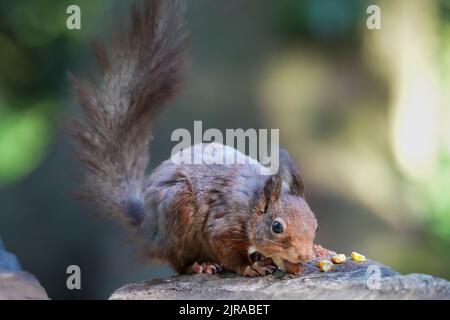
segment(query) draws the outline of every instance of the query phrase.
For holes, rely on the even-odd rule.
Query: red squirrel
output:
[[[183,30],[184,0],[148,0],[134,5],[131,11],[131,27],[120,35],[111,47],[105,48],[97,43],[93,48],[99,71],[98,77],[82,80],[70,75],[73,91],[83,112],[83,118],[75,120],[72,135],[79,148],[77,153],[88,171],[83,191],[84,196],[95,203],[104,215],[129,227],[139,239],[146,256],[152,259],[168,262],[179,273],[214,273],[224,270],[247,276],[269,275],[277,266],[290,273],[300,273],[302,264],[318,255],[327,255],[331,252],[313,243],[318,228],[316,218],[305,200],[303,182],[298,169],[287,152],[280,149],[278,173],[269,176],[260,174],[257,164],[176,164],[170,159],[163,162],[148,177],[145,173],[149,159],[148,149],[153,121],[178,90],[186,70],[186,34]],[[191,148],[186,152],[202,152],[202,148]],[[239,156],[247,157],[233,149]]]

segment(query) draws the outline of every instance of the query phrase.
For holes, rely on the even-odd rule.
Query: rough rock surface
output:
[[[38,280],[31,274],[27,272],[15,272],[0,270],[0,300],[25,300],[29,299],[38,300],[45,300],[49,299],[44,288],[40,284]]]
[[[308,263],[305,267],[304,273],[299,276],[288,275],[279,270],[273,275],[257,278],[247,278],[228,273],[215,275],[184,275],[162,280],[152,280],[126,285],[113,293],[110,299],[250,299],[450,299],[450,282],[436,277],[422,274],[414,274],[402,275],[388,267],[374,261],[356,262],[348,259],[344,264],[336,265],[333,271],[325,273],[319,271],[313,263]]]

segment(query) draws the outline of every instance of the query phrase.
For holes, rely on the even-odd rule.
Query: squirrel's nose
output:
[[[304,247],[299,247],[301,248],[290,248],[288,252],[292,260],[291,261],[295,260],[300,263],[304,263],[309,261],[314,257],[314,253],[312,249],[313,248],[309,249]]]
[[[311,260],[313,257],[313,255],[312,254],[309,254],[305,255],[300,255],[299,254],[298,259],[303,262],[307,262]]]
[[[307,262],[311,260],[314,256],[312,249],[311,251],[310,251],[303,253],[302,253],[298,255],[298,259],[303,262]]]

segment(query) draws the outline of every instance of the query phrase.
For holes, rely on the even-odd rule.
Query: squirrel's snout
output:
[[[313,258],[313,254],[309,254],[309,253],[307,254],[301,254],[298,256],[298,260],[299,260],[304,263],[308,262],[309,261]]]
[[[309,261],[314,258],[314,254],[312,249],[310,250],[305,250],[304,248],[298,249],[291,248],[288,251],[290,258],[291,259],[286,259],[294,263],[305,263]]]
[[[298,260],[299,260],[303,263],[305,263],[309,261],[314,258],[314,253],[312,249],[310,250],[302,250],[298,255]]]

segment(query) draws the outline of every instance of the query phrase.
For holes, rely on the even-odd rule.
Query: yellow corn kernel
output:
[[[365,256],[360,254],[356,252],[352,252],[351,255],[351,256],[353,260],[361,262],[366,260],[366,257]]]
[[[327,272],[333,269],[333,263],[332,265],[331,261],[325,259],[321,259],[316,261],[316,266],[321,269],[321,271]]]
[[[338,254],[331,257],[331,261],[335,264],[340,264],[346,261],[346,256],[343,254]]]
[[[325,259],[321,259],[316,261],[316,265],[319,269],[320,268],[328,261]]]
[[[323,272],[327,272],[333,270],[333,265],[330,261],[326,260],[324,264],[320,267],[320,270]]]

